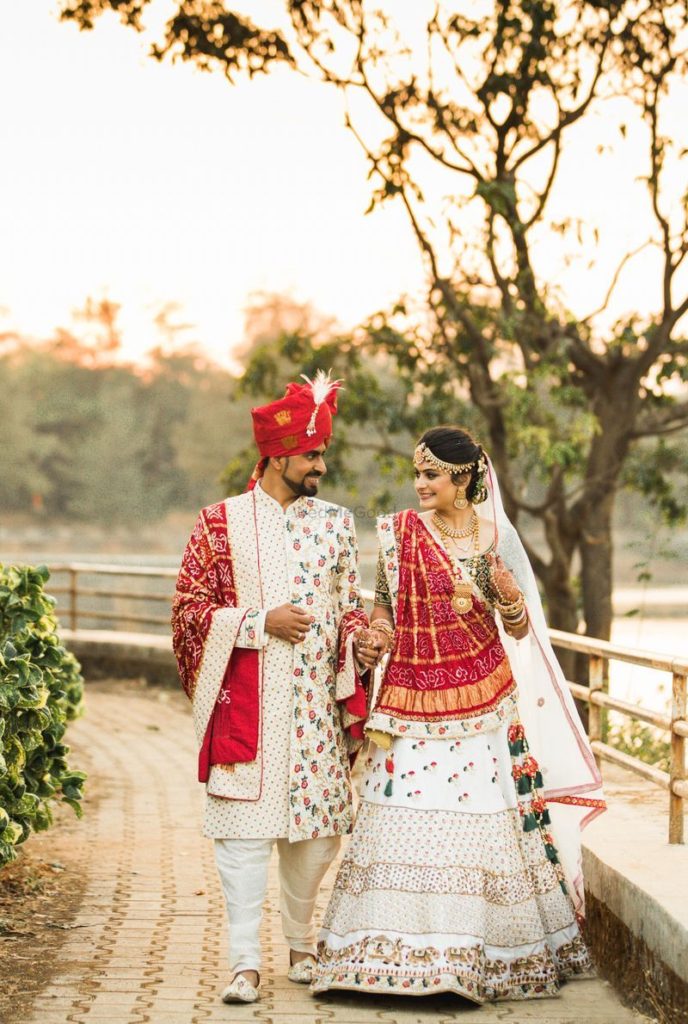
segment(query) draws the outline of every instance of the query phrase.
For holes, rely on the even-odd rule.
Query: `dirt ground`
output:
[[[0,872],[0,1024],[11,1014],[18,1020],[28,1018],[33,999],[49,982],[58,964],[57,954],[68,932],[72,930],[77,913],[82,903],[87,877],[85,869],[88,851],[87,829],[68,806],[58,804],[54,809],[54,825],[49,831],[32,835],[20,848],[17,859]],[[83,805],[85,821],[97,811],[99,780],[90,775],[85,792]],[[78,767],[88,771],[91,762],[86,751],[79,750]]]
[[[40,844],[46,849],[40,850],[35,840],[22,851],[18,860],[6,868],[0,876],[0,1008],[4,1011],[11,1006],[12,1012],[18,1015],[27,1012],[33,997],[49,981],[56,948],[60,943],[59,932],[69,929],[80,905],[85,879],[80,871],[73,844],[68,839],[70,828],[65,814],[61,813],[50,843]]]

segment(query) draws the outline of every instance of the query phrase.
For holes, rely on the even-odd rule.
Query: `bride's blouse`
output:
[[[459,559],[461,566],[462,572],[468,575],[478,589],[484,601],[492,608],[499,599],[492,583],[490,565],[487,556],[489,552],[484,552],[476,555],[472,555]],[[375,604],[391,607],[393,603],[389,590],[386,576],[383,554],[379,551],[376,569],[375,596]]]

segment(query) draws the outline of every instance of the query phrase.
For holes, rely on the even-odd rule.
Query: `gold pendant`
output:
[[[454,586],[454,593],[451,600],[452,607],[457,614],[461,615],[465,614],[472,609],[472,584],[464,582],[456,582]]]

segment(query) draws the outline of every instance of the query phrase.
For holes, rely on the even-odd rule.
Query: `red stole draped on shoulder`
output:
[[[202,693],[204,657],[210,645],[214,616],[226,614],[227,609],[235,610],[233,636],[238,633],[246,609],[239,609],[233,561],[228,539],[226,506],[224,502],[202,510],[182,560],[173,607],[173,644],[183,688],[199,710],[200,726],[199,781],[207,782],[211,766],[253,762],[257,758],[261,716],[260,651],[232,646],[233,641],[228,641],[222,653],[222,664],[227,659],[222,680],[212,684],[212,693]],[[350,639],[357,629],[367,627],[368,621],[363,609],[351,608],[340,620],[336,669],[344,690],[337,698],[341,711],[343,727],[354,741],[362,739],[367,702],[366,692],[348,649]]]
[[[376,711],[412,721],[436,722],[480,717],[492,710],[516,688],[509,662],[501,642],[493,614],[473,590],[472,607],[466,614],[458,615],[450,604],[454,589],[454,576],[450,560],[414,510],[407,510],[394,516],[394,525],[399,567],[399,584],[395,620],[396,638],[376,705]]]
[[[173,643],[182,684],[187,695],[193,700],[214,613],[223,608],[236,608],[238,603],[231,554],[228,541],[225,503],[219,503],[203,511],[185,551],[178,579],[172,615]],[[212,765],[252,762],[257,755],[259,723],[259,654],[257,650],[235,648],[227,653],[228,659],[217,700],[211,714],[199,755],[199,781],[206,782]]]

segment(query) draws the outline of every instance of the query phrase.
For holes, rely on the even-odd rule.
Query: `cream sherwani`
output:
[[[184,557],[175,600],[175,646],[183,681],[192,699],[199,747],[211,732],[216,708],[223,700],[234,709],[239,693],[226,687],[225,675],[232,651],[254,649],[258,660],[258,726],[255,758],[227,764],[210,762],[204,832],[216,841],[216,854],[230,919],[230,960],[233,970],[260,968],[258,932],[270,850],[276,841],[279,847],[283,926],[291,949],[314,951],[312,912],[320,881],[337,848],[339,836],[352,828],[352,804],[349,757],[353,745],[344,731],[359,717],[350,700],[361,688],[353,653],[353,633],[364,623],[353,518],[346,509],[308,496],[298,498],[285,509],[258,484],[254,490],[202,511]],[[264,633],[266,611],[289,602],[314,616],[305,640],[297,646]]]
[[[352,809],[348,756],[336,691],[353,690],[354,659],[350,641],[337,687],[338,630],[341,620],[350,612],[362,609],[353,518],[346,509],[312,498],[300,497],[285,509],[258,484],[253,492],[227,500],[228,534],[239,606],[250,606],[235,643],[242,647],[260,647],[262,664],[262,725],[255,787],[246,800],[228,799],[213,795],[213,786],[209,784],[204,833],[212,838],[288,838],[292,841],[345,833],[351,829]],[[294,603],[313,615],[315,619],[303,644],[296,645],[264,635],[255,613],[287,603]],[[239,765],[234,771],[248,774],[252,766]],[[256,595],[256,569],[260,593]]]

